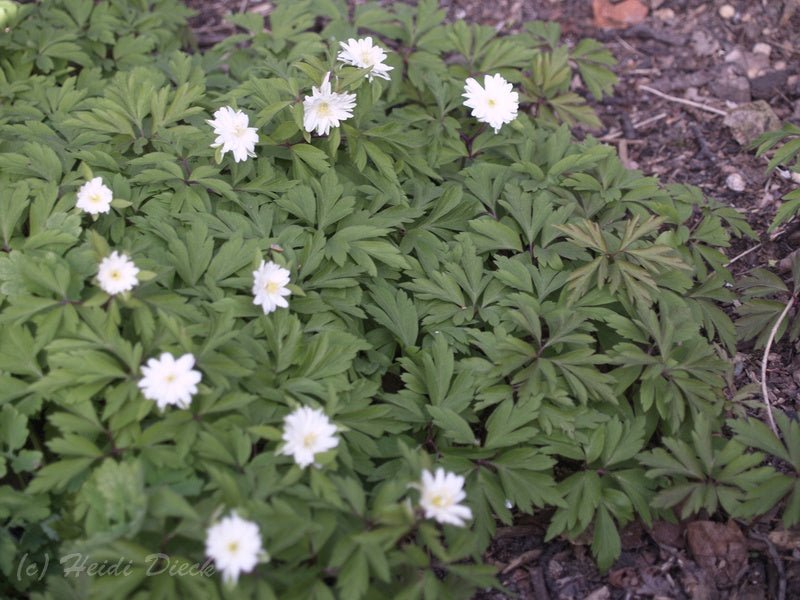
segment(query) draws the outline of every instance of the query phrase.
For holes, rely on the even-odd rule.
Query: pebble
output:
[[[737,70],[735,66],[730,64],[725,64],[717,73],[717,77],[709,85],[709,90],[718,98],[722,100],[728,100],[737,103],[745,103],[751,101],[751,96],[750,83],[747,78],[737,74]]]
[[[719,10],[719,14],[723,19],[728,20],[734,17],[736,11],[734,7],[729,4],[724,4],[726,5],[721,6]]]
[[[761,54],[769,57],[773,48],[768,44],[761,42],[755,44],[752,50],[753,54]]]
[[[724,58],[724,62],[729,63],[735,63],[743,60],[744,56],[740,48],[735,48],[728,52]]]
[[[738,173],[731,173],[726,179],[726,186],[731,190],[738,193],[744,191],[746,187],[746,183],[743,177]]]
[[[752,78],[750,82],[751,94],[754,99],[761,99],[768,100],[785,89],[788,79],[788,72],[775,70],[760,76]]]

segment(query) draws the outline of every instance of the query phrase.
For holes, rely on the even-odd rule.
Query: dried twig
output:
[[[548,588],[544,574],[544,569],[542,566],[538,566],[530,571],[531,584],[533,585],[534,597],[538,600],[550,600],[550,596],[548,592]]]
[[[500,573],[504,575],[520,567],[536,560],[541,556],[542,550],[539,548],[527,551],[518,556],[507,565]]]
[[[769,536],[753,531],[751,531],[750,536],[764,543],[775,567],[778,575],[778,591],[777,600],[785,600],[786,596],[786,588],[787,584],[785,570],[783,562],[775,546]]]
[[[656,115],[639,121],[632,124],[633,129],[637,130],[645,126],[659,121],[667,117],[667,113],[660,113]],[[615,130],[600,138],[599,139],[600,141],[607,142],[613,141],[619,139],[623,134],[623,132],[619,130]],[[627,139],[628,143],[639,144],[644,142],[641,140]]]
[[[780,327],[789,311],[795,302],[795,297],[793,294],[783,311],[771,329],[766,345],[762,361],[761,372],[761,383],[762,393],[767,409],[767,413],[770,426],[776,436],[780,436],[773,416],[771,404],[769,399],[767,383],[767,368],[769,353],[774,340]]]
[[[727,116],[727,112],[723,110],[682,98],[670,95],[645,85],[640,85],[639,89],[671,101],[689,106],[722,116]]]
[[[638,129],[656,122],[661,120],[667,117],[669,115],[663,112],[656,115],[640,121],[633,123],[634,129]]]
[[[726,269],[728,267],[745,256],[762,247],[762,243],[758,243],[758,244],[744,251],[730,260],[729,262],[725,264]]]

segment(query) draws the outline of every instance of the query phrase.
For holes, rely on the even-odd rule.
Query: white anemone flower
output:
[[[312,86],[312,95],[305,97],[303,105],[304,109],[303,121],[305,130],[310,133],[316,129],[318,135],[327,135],[332,127],[338,127],[341,121],[351,118],[356,101],[356,95],[352,94],[331,92],[330,72],[327,72],[319,88]]]
[[[233,511],[230,516],[224,518],[209,528],[206,535],[206,554],[214,560],[216,568],[222,571],[223,579],[226,583],[235,584],[240,574],[252,571],[264,553],[259,527],[256,523],[241,518]]]
[[[420,506],[424,509],[426,518],[432,518],[441,523],[446,523],[458,526],[464,526],[466,521],[472,519],[471,509],[467,506],[459,504],[467,496],[463,490],[464,478],[438,467],[434,475],[425,469],[422,473],[422,479],[419,485],[421,491]]]
[[[492,76],[488,75],[484,76],[484,88],[473,78],[466,79],[463,97],[467,98],[463,105],[473,109],[471,114],[478,120],[489,124],[496,134],[503,124],[510,122],[517,118],[518,104],[518,93],[513,91],[513,86],[498,74]]]
[[[253,303],[261,306],[265,314],[271,313],[279,307],[288,307],[288,301],[284,298],[292,293],[286,286],[290,283],[290,271],[272,262],[263,261],[257,270],[253,271],[254,282],[252,290],[254,297]]]
[[[168,405],[176,405],[180,408],[189,408],[193,395],[197,393],[197,384],[202,380],[202,375],[199,371],[192,369],[195,363],[195,357],[189,353],[185,354],[176,360],[170,353],[164,351],[159,358],[151,358],[142,368],[143,378],[137,382],[145,398],[155,401],[160,409],[164,410]]]
[[[383,63],[387,57],[386,53],[381,47],[374,45],[371,36],[357,40],[352,38],[346,42],[339,42],[342,50],[338,55],[338,60],[343,63],[360,68],[371,68],[371,71],[365,75],[371,82],[375,76],[388,80],[391,79],[388,72],[394,68]]]
[[[249,118],[245,113],[226,106],[215,111],[213,120],[207,120],[208,124],[212,126],[217,136],[211,148],[221,147],[222,156],[228,151],[232,152],[235,162],[245,161],[249,157],[255,157],[254,147],[258,141],[257,127],[249,127]]]
[[[81,186],[78,191],[76,206],[80,209],[93,215],[101,213],[108,213],[111,209],[111,203],[113,199],[112,190],[105,185],[101,177],[95,177]]]
[[[285,443],[279,453],[292,456],[301,469],[314,463],[315,455],[335,448],[338,444],[338,439],[335,435],[337,428],[330,420],[321,409],[314,409],[307,407],[300,407],[284,418],[284,429],[282,437]]]
[[[104,258],[101,262],[99,266],[97,278],[101,289],[110,295],[115,295],[119,293],[129,291],[138,284],[138,276],[139,270],[127,255],[114,251],[111,255]]]

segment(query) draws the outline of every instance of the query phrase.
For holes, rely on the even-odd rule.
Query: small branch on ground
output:
[[[521,566],[525,565],[538,559],[542,553],[542,549],[537,548],[525,552],[518,556],[507,565],[501,572],[501,574],[505,575]]]
[[[532,585],[534,593],[534,597],[538,600],[550,600],[550,597],[545,579],[543,569],[547,567],[538,566],[529,571]]]
[[[759,243],[754,246],[744,251],[730,260],[729,262],[725,264],[726,268],[730,266],[734,263],[756,250],[762,247],[762,243]]]
[[[632,125],[633,129],[637,130],[645,126],[659,121],[667,117],[667,113],[662,112],[656,115],[634,123]],[[614,130],[598,139],[599,141],[606,142],[614,141],[620,138],[623,134],[623,132],[619,130]],[[639,144],[645,143],[643,140],[633,139],[627,139],[628,143]]]
[[[722,116],[727,116],[727,112],[723,110],[682,98],[670,95],[645,85],[639,85],[638,89],[658,96],[671,101],[689,106],[715,114]]]
[[[764,543],[775,567],[778,575],[778,591],[777,600],[785,600],[787,583],[785,570],[783,561],[779,555],[775,546],[768,536],[757,532],[751,531],[750,536]]]
[[[762,361],[761,372],[761,385],[763,398],[767,409],[767,413],[770,426],[775,435],[780,437],[774,418],[770,401],[767,383],[767,368],[769,353],[775,338],[780,327],[789,311],[795,302],[795,297],[793,294],[783,311],[771,329],[766,345]]]

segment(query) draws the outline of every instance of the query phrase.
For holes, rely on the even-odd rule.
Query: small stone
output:
[[[769,57],[773,48],[768,44],[761,42],[755,44],[752,50],[753,54],[761,54]]]
[[[611,596],[610,590],[606,585],[593,591],[585,597],[585,600],[608,600]]]
[[[722,19],[728,20],[732,19],[736,13],[735,8],[729,4],[724,4],[726,5],[721,6],[719,10],[719,14]]]
[[[747,76],[751,79],[764,74],[769,69],[770,63],[768,56],[758,53],[746,53],[745,58],[745,64]]]
[[[737,63],[742,61],[744,56],[741,48],[736,47],[726,54],[725,59],[724,57],[724,62],[729,63]]]
[[[746,183],[743,177],[738,173],[731,173],[726,179],[726,186],[731,190],[738,193],[743,192],[746,188]]]
[[[709,84],[710,91],[718,98],[722,100],[728,100],[737,103],[745,103],[750,101],[750,84],[747,78],[738,74],[734,65],[726,64],[720,70],[717,79]]]
[[[781,121],[769,105],[763,99],[758,101],[742,104],[732,109],[724,119],[723,124],[729,128],[734,139],[741,145],[746,145],[752,142],[766,131],[780,128]]]
[[[694,53],[700,56],[710,56],[716,53],[720,46],[718,41],[713,36],[702,30],[697,29],[692,32],[691,37],[691,42]]]
[[[654,12],[654,14],[659,20],[666,21],[672,21],[675,17],[675,12],[670,8],[662,8],[664,9],[659,9]]]
[[[772,71],[760,76],[754,78],[750,80],[751,93],[753,98],[767,100],[771,99],[781,91],[785,89],[788,79],[788,71]]]

